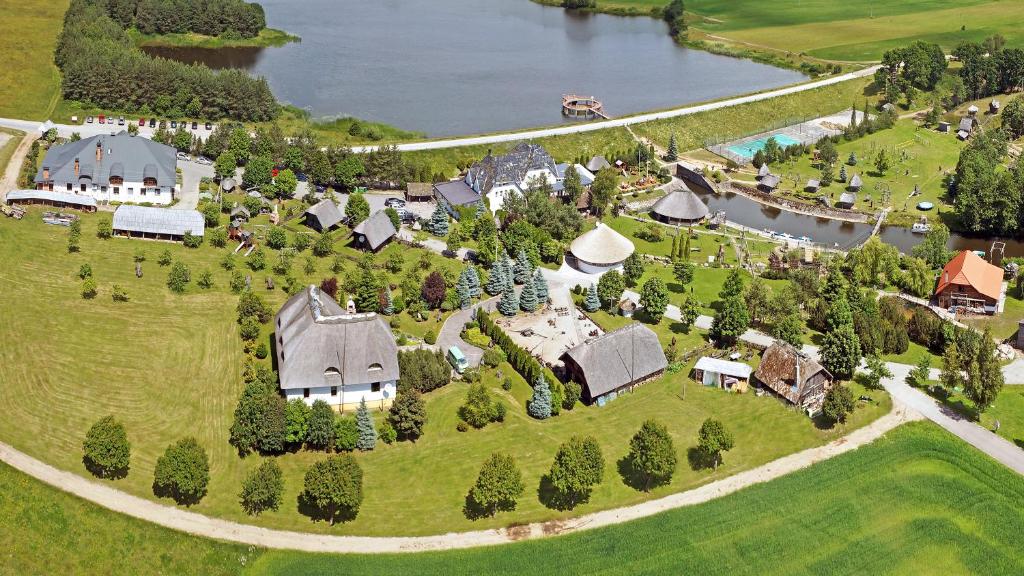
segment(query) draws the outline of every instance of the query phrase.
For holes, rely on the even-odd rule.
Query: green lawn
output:
[[[149,574],[495,574],[649,574],[684,573],[744,575],[837,574],[1018,574],[1024,571],[1024,557],[1016,538],[1024,529],[1024,480],[930,423],[905,424],[871,445],[770,482],[757,485],[721,499],[613,527],[572,535],[489,548],[422,554],[345,556],[262,550],[191,537],[107,511],[56,490],[0,465],[0,530],[5,543],[4,574],[58,573],[74,574],[144,573]]]
[[[507,421],[476,432],[456,432],[456,409],[465,398],[465,385],[453,384],[428,396],[429,423],[422,441],[389,446],[359,456],[369,489],[357,520],[334,529],[299,514],[295,505],[305,469],[324,455],[305,451],[279,457],[286,483],[283,509],[250,520],[236,503],[241,478],[260,463],[260,457],[239,458],[228,444],[228,430],[241,385],[242,348],[234,318],[235,297],[226,290],[227,274],[217,266],[226,249],[201,248],[190,251],[178,245],[121,239],[97,240],[95,235],[97,215],[83,217],[82,253],[68,255],[65,250],[66,229],[43,225],[35,208],[22,220],[0,219],[0,269],[0,290],[8,304],[0,318],[0,338],[14,344],[0,349],[0,380],[6,383],[0,438],[63,469],[82,474],[81,438],[99,416],[112,413],[125,423],[134,449],[130,476],[113,484],[131,493],[151,499],[152,467],[167,444],[193,433],[210,454],[212,478],[207,496],[193,509],[206,514],[273,527],[344,534],[425,534],[501,526],[516,522],[545,520],[632,503],[686,489],[833,439],[844,431],[822,428],[774,399],[724,393],[694,385],[684,372],[654,381],[602,408],[581,407],[544,423],[527,418],[524,411],[525,383],[514,390]],[[626,453],[629,437],[646,417],[654,417],[668,424],[682,459],[694,442],[699,424],[711,414],[727,420],[739,443],[717,472],[680,467],[672,483],[645,495],[624,485],[614,463]],[[583,430],[596,435],[608,458],[607,481],[576,512],[557,512],[542,506],[535,490],[559,443]],[[529,489],[516,512],[472,523],[461,512],[464,497],[483,459],[494,450],[510,451],[522,467]],[[194,276],[207,267],[214,272],[216,287],[206,292],[192,285],[184,296],[173,296],[165,286],[166,272],[154,262],[164,247],[191,266]],[[99,284],[99,297],[89,301],[80,299],[77,269],[88,261]],[[329,274],[330,259],[316,259],[316,273],[302,274],[302,256],[293,268],[302,281],[318,281]],[[886,404],[859,409],[852,426],[862,425],[889,410]],[[286,298],[280,289],[268,292],[262,289],[265,273],[255,273],[253,282],[275,308]],[[143,279],[135,279],[131,255],[140,247],[147,251]],[[132,301],[119,304],[109,298],[114,282],[126,286]],[[432,269],[459,264],[431,255]],[[417,265],[419,251],[407,249],[406,268]],[[487,373],[486,380],[500,395],[496,375]],[[680,338],[697,346],[699,333]],[[346,274],[354,273],[354,264],[346,265]]]
[[[849,142],[843,141],[836,146],[840,165],[844,165],[849,179],[859,173],[864,183],[856,208],[873,213],[881,207],[882,193],[887,187],[891,196],[887,205],[893,209],[888,221],[909,225],[923,214],[935,219],[944,211],[953,210],[947,201],[945,183],[946,171],[954,171],[963,145],[953,133],[941,133],[935,130],[919,126],[914,120],[899,120],[894,127]],[[811,203],[821,194],[830,195],[834,202],[845,189],[845,184],[838,181],[839,166],[835,170],[836,181],[816,193],[804,192],[803,187],[809,178],[820,179],[820,169],[812,164],[812,156],[804,155],[795,161],[772,165],[772,171],[784,178],[779,194]],[[874,165],[874,160],[883,148],[893,165],[885,174],[880,174]],[[918,211],[916,206],[919,201],[930,201],[939,209],[926,213]],[[846,164],[851,152],[856,155],[858,162],[854,167]],[[922,193],[910,198],[915,186],[919,186]],[[799,184],[793,186],[794,177]]]
[[[52,55],[63,20],[63,16],[68,4],[68,0],[9,0],[4,3],[4,16],[0,21],[0,52],[4,57],[5,64],[0,71],[0,117],[44,120],[60,97],[60,78],[58,70],[52,61]]]

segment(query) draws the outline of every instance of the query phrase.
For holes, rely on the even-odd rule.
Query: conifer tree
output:
[[[538,375],[533,387],[533,394],[528,405],[528,413],[534,418],[543,420],[549,418],[552,414],[552,400],[550,387],[543,375]]]
[[[479,275],[475,266],[470,265],[467,269],[467,278],[469,282],[469,286],[470,296],[475,298],[480,296],[482,292]]]
[[[847,177],[848,177],[845,165],[844,165],[840,167],[839,177],[839,181],[844,183],[847,181]]]
[[[538,300],[542,304],[547,302],[549,295],[548,285],[544,277],[539,268],[535,272],[533,280]]]
[[[677,259],[681,261],[689,261],[690,253],[690,243],[691,231],[688,229],[682,242],[679,249],[679,254]]]
[[[532,267],[526,254],[525,250],[520,249],[518,256],[513,269],[514,275],[514,280],[515,284],[526,284],[532,277]]]
[[[394,303],[389,289],[385,288],[383,292],[384,298],[384,304],[380,312],[385,315],[391,315],[395,314]]]
[[[672,236],[672,244],[670,254],[670,260],[675,263],[678,259],[679,244],[679,240],[678,236]]]
[[[584,309],[588,312],[596,312],[600,307],[600,301],[595,284],[591,284],[583,303]]]
[[[502,261],[503,267],[504,279],[506,286],[514,286],[514,277],[515,263],[507,253],[503,253]]]
[[[456,287],[456,291],[459,301],[460,308],[465,309],[472,305],[472,301],[470,291],[470,281],[467,274],[468,269],[464,269],[458,280]]]
[[[676,140],[675,133],[671,134],[667,149],[666,160],[673,162],[678,160],[678,146]]]
[[[370,415],[364,398],[360,402],[356,415],[356,422],[359,433],[359,437],[356,444],[356,448],[362,451],[374,450],[377,437],[376,430],[374,426],[372,417]]]
[[[522,310],[526,312],[532,312],[536,310],[539,304],[535,286],[532,278],[527,278],[519,297],[519,305]]]
[[[506,284],[504,276],[503,262],[499,259],[494,261],[491,266],[488,281],[485,286],[484,289],[488,294],[494,296],[502,293]]]
[[[430,220],[427,225],[429,231],[438,236],[446,236],[449,231],[449,215],[439,202],[432,214]]]
[[[512,286],[506,284],[503,290],[501,298],[497,306],[498,311],[505,316],[514,316],[517,312],[519,308],[519,303],[518,298]]]

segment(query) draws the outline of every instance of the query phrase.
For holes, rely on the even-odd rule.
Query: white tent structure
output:
[[[603,223],[599,222],[595,228],[581,235],[572,242],[570,250],[577,262],[578,269],[589,274],[600,274],[613,269],[620,269],[623,263],[635,250],[634,244],[628,239]]]

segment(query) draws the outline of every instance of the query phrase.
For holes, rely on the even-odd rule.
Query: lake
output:
[[[190,62],[203,62],[214,68],[239,67],[266,77],[279,99],[310,111],[314,117],[353,116],[439,136],[503,131],[569,122],[561,116],[561,96],[566,93],[591,94],[603,102],[605,111],[613,116],[665,108],[772,88],[805,80],[799,72],[680,47],[671,40],[665,23],[651,18],[576,13],[521,0],[262,0],[269,26],[300,36],[302,42],[274,48],[205,49],[149,48],[150,53]]]

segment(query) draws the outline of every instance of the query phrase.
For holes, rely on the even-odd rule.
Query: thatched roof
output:
[[[754,374],[757,380],[794,404],[799,404],[804,394],[804,386],[814,376],[823,372],[831,379],[831,374],[822,366],[790,345],[776,341],[764,351],[760,365]]]
[[[340,223],[344,218],[339,208],[339,206],[329,199],[324,199],[306,210],[307,218],[312,217],[317,221],[321,230],[326,230]]]
[[[635,323],[605,334],[591,341],[572,348],[565,353],[566,357],[580,367],[585,377],[585,385],[589,392],[589,397],[594,398],[644,379],[667,368],[667,361],[657,336],[653,331],[639,323]]]
[[[862,188],[863,184],[862,180],[858,174],[855,174],[851,179],[849,185],[850,189],[857,189]]]
[[[597,172],[601,170],[606,169],[611,167],[611,165],[606,158],[602,155],[596,155],[589,160],[586,166],[587,169],[592,172]]]
[[[673,220],[685,220],[690,221],[701,220],[709,215],[709,210],[696,194],[684,185],[680,185],[671,192],[657,201],[651,209],[655,214]]]
[[[433,187],[432,183],[414,182],[407,183],[406,196],[408,198],[428,198],[433,196]]]
[[[635,248],[631,241],[603,223],[599,222],[595,228],[583,234],[573,241],[570,247],[572,254],[578,259],[591,264],[600,265],[613,265],[621,263],[634,252]]]
[[[365,237],[367,246],[374,251],[398,233],[387,213],[383,210],[377,212],[356,226],[352,231],[356,234]]]
[[[389,327],[381,317],[375,314],[347,314],[338,303],[314,286],[310,286],[285,302],[275,319],[275,336],[278,340],[277,355],[281,390],[296,389],[336,385],[339,378],[342,386],[395,380],[399,378],[396,343]]]
[[[760,185],[768,189],[775,189],[781,183],[781,179],[778,175],[769,174],[760,180]]]

